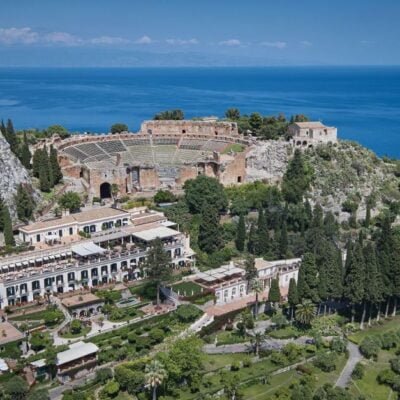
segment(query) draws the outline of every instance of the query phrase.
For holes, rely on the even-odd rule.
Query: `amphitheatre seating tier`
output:
[[[105,155],[104,151],[95,143],[82,143],[84,144],[76,145],[75,148],[84,153],[88,155],[88,157],[95,156],[101,156]]]
[[[221,152],[230,144],[224,141],[209,140],[202,148],[203,150],[212,151]]]
[[[128,148],[128,152],[122,154],[122,160],[125,162],[130,163],[134,162],[135,163],[149,163],[153,164],[154,162],[153,150],[152,149],[149,145],[138,145],[134,146],[129,146]]]
[[[173,145],[160,145],[162,146],[157,146],[153,147],[155,163],[158,164],[173,164],[176,152],[179,151],[177,147]]]
[[[106,153],[110,153],[111,154],[116,153],[123,152],[127,150],[123,143],[119,140],[114,140],[110,141],[106,141],[100,142],[98,144]]]
[[[126,147],[134,146],[139,146],[150,145],[150,140],[149,138],[137,137],[139,138],[129,139],[124,139],[123,141]]]
[[[190,139],[184,138],[186,139],[183,139],[180,145],[181,150],[182,149],[199,150],[206,144],[208,140],[194,139]]]
[[[87,157],[87,155],[81,151],[77,149],[73,146],[72,146],[64,149],[64,152],[73,157],[74,159],[82,161],[86,159]]]

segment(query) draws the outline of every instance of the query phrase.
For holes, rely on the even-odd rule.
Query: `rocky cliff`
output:
[[[5,202],[9,206],[12,216],[15,217],[16,211],[15,196],[17,192],[18,185],[21,184],[33,185],[32,184],[29,174],[17,158],[11,151],[8,143],[0,132],[0,196]]]

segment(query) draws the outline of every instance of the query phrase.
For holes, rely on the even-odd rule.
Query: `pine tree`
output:
[[[201,250],[207,253],[212,253],[217,250],[221,248],[221,232],[219,222],[219,214],[217,209],[211,205],[204,204],[201,215],[201,223],[199,227],[199,232],[198,243]]]
[[[255,224],[253,223],[251,223],[249,232],[249,236],[247,244],[247,249],[250,254],[255,254],[256,248],[256,243],[257,237]]]
[[[29,146],[27,139],[26,133],[24,131],[23,141],[22,148],[21,146],[20,156],[19,158],[22,164],[26,169],[30,169],[31,167],[31,158],[32,156],[30,151]]]
[[[61,180],[63,176],[58,161],[57,151],[51,144],[50,151],[50,156],[49,156],[54,185],[59,183]]]
[[[258,213],[257,230],[257,237],[255,249],[255,253],[258,255],[266,254],[268,252],[269,248],[269,234],[265,216],[262,208],[260,208]]]
[[[18,187],[16,197],[15,199],[16,203],[16,209],[18,218],[23,221],[27,222],[32,216],[35,204],[33,199],[30,193],[24,185],[20,184]]]
[[[319,281],[318,278],[318,272],[315,261],[315,256],[311,253],[305,253],[300,267],[298,280],[297,287],[299,299],[302,303],[305,300],[309,300],[315,303],[319,303],[318,288]]]
[[[244,216],[243,214],[240,214],[239,220],[237,228],[237,231],[235,243],[237,250],[241,252],[244,251],[246,234],[246,230]]]
[[[290,318],[292,322],[293,320],[294,314],[294,310],[297,304],[299,304],[299,298],[298,294],[296,281],[295,278],[291,278],[289,282],[288,297],[288,302],[290,306],[291,317]]]
[[[11,218],[8,207],[5,205],[3,205],[2,212],[3,231],[5,244],[8,246],[14,246],[15,242],[13,234],[12,223]]]
[[[360,305],[365,297],[365,265],[362,246],[359,242],[356,242],[354,246],[353,250],[351,254],[351,259],[349,263],[344,281],[344,294],[346,298],[352,307],[352,316],[351,321],[353,324],[355,317],[355,309],[356,305]]]
[[[275,304],[280,302],[281,295],[280,292],[279,283],[279,279],[272,279],[271,282],[271,286],[268,295],[268,301],[273,304],[274,307],[275,305]]]

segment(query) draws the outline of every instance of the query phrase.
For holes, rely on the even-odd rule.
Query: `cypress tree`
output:
[[[50,162],[54,185],[60,182],[63,176],[58,161],[57,151],[51,144],[50,151]]]
[[[395,316],[397,311],[397,306],[398,298],[400,295],[400,232],[396,229],[392,234],[392,238],[391,261],[391,273],[393,285],[393,295],[394,299],[392,316]]]
[[[250,256],[246,258],[244,268],[245,266],[245,278],[247,282],[247,292],[248,294],[250,288],[251,282],[257,278],[258,274],[257,270],[255,266],[255,261],[253,256]]]
[[[294,315],[294,310],[297,304],[299,304],[299,299],[298,295],[297,286],[295,278],[291,278],[289,282],[288,297],[288,302],[290,306],[291,310],[291,316],[290,318],[292,322]]]
[[[32,161],[32,169],[34,177],[39,178],[40,166],[42,163],[42,158],[43,150],[41,149],[37,149],[34,153]]]
[[[262,208],[260,208],[258,213],[257,230],[257,237],[255,251],[257,255],[261,255],[267,253],[269,249],[269,234],[265,216]]]
[[[315,261],[315,256],[311,253],[305,253],[300,267],[298,281],[297,286],[298,294],[300,302],[303,302],[305,300],[309,300],[315,303],[319,303],[318,288],[319,281],[318,278],[318,272]]]
[[[239,220],[237,228],[237,231],[235,243],[237,250],[241,252],[244,251],[246,234],[246,230],[244,216],[243,214],[240,214]]]
[[[355,309],[356,305],[360,305],[362,303],[365,296],[364,290],[365,290],[365,265],[362,246],[359,242],[356,242],[354,246],[346,273],[344,284],[344,294],[346,298],[352,307],[352,316],[351,321],[353,324],[355,317]]]
[[[17,154],[17,139],[13,125],[13,124],[10,118],[9,120],[8,118],[6,128],[6,133],[5,137],[10,146],[11,151],[15,154]]]
[[[3,229],[4,237],[5,244],[8,246],[14,246],[15,242],[13,234],[11,217],[9,211],[8,207],[5,205],[3,205],[2,212]]]
[[[3,209],[5,205],[4,206],[4,202],[2,198],[0,196],[0,230],[2,233],[4,229],[3,216]]]
[[[43,192],[49,192],[51,188],[50,182],[49,179],[48,166],[44,165],[46,164],[41,163],[39,167],[39,174],[40,190]]]
[[[279,241],[279,257],[282,258],[286,258],[288,250],[288,243],[287,228],[287,224],[285,219],[282,224],[282,226],[280,230]]]
[[[364,249],[365,269],[365,285],[364,292],[365,296],[364,301],[369,303],[369,312],[368,325],[371,326],[371,321],[372,309],[373,307],[377,308],[377,320],[379,320],[380,312],[380,304],[383,299],[383,285],[382,276],[379,270],[377,261],[376,256],[376,252],[374,246],[369,242]]]
[[[371,220],[371,206],[369,201],[367,201],[366,208],[366,213],[365,222],[364,224],[366,228],[368,228],[370,224]]]
[[[23,221],[27,222],[32,216],[35,204],[33,199],[31,195],[26,188],[21,183],[18,187],[15,202],[16,200],[16,209],[18,218]]]
[[[274,305],[280,302],[280,297],[281,299],[279,284],[279,279],[272,279],[271,282],[271,286],[268,295],[268,301]]]
[[[0,129],[1,135],[2,133],[5,138],[6,132],[6,128],[3,120],[2,119],[0,125]]]
[[[199,234],[198,243],[201,250],[208,253],[212,253],[217,250],[221,247],[221,235],[219,221],[219,214],[217,209],[211,205],[205,204],[203,207],[201,215],[201,223],[199,227]]]
[[[249,232],[249,236],[247,244],[247,249],[250,254],[255,254],[256,246],[256,231],[255,224],[253,223],[251,223]]]
[[[21,157],[19,157],[22,164],[26,169],[30,169],[31,167],[31,157],[32,157],[31,153],[29,149],[29,145],[28,145],[26,133],[24,131],[23,142],[21,149],[20,156]]]

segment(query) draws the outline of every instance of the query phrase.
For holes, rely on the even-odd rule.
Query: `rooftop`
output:
[[[301,262],[301,258],[284,259],[280,260],[269,261],[265,260],[262,258],[256,258],[255,261],[255,268],[258,270],[267,269],[265,268],[275,267],[288,266],[299,263]]]
[[[164,226],[161,226],[145,230],[138,232],[133,232],[132,235],[138,238],[147,242],[151,241],[157,238],[161,239],[178,235],[180,232],[176,230]]]
[[[322,128],[326,128],[328,127],[321,122],[319,121],[308,121],[306,122],[295,122],[294,124],[299,127],[304,129],[308,128],[313,129]]]
[[[239,274],[244,276],[244,269],[237,267],[232,264],[222,266],[218,268],[209,270],[204,272],[201,272],[196,275],[196,279],[200,279],[209,283],[217,281],[226,279]]]
[[[124,217],[129,217],[129,213],[123,210],[109,207],[104,207],[102,208],[96,208],[89,210],[61,217],[62,218],[55,218],[50,220],[37,222],[32,224],[21,227],[20,230],[23,232],[28,232],[40,231],[46,229],[56,228],[61,226],[68,225],[76,223],[81,223],[90,222],[95,220],[99,220],[107,218]]]
[[[98,353],[99,347],[92,343],[86,343],[79,341],[69,346],[69,350],[64,351],[57,354],[57,366],[65,364],[70,362],[84,357],[94,353]]]
[[[0,325],[0,345],[20,340],[24,338],[24,334],[12,325],[11,323],[7,322],[1,322]]]
[[[88,304],[103,302],[103,300],[91,293],[81,293],[83,294],[78,294],[70,297],[64,298],[61,302],[65,307],[70,308],[75,308],[83,305]]]

